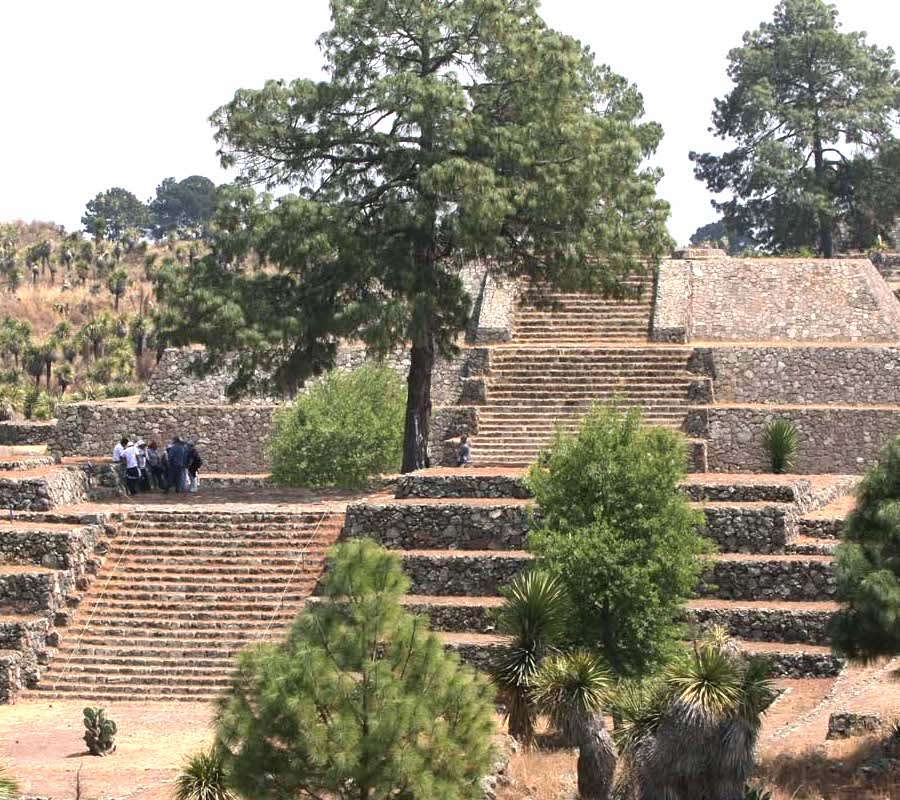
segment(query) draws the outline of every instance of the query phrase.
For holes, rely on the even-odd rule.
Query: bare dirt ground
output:
[[[96,800],[171,800],[174,782],[184,758],[207,744],[211,737],[212,706],[201,703],[112,703],[106,709],[119,725],[118,748],[116,754],[103,759],[87,755],[82,740],[82,702],[25,700],[16,705],[0,707],[0,760],[19,779],[28,796],[66,800],[75,797],[76,777],[80,771],[82,799]],[[839,679],[779,680],[776,685],[788,690],[768,712],[760,739],[758,781],[774,792],[775,800],[900,800],[900,774],[869,777],[860,768],[876,754],[877,738],[825,742],[829,714],[836,710],[877,712],[885,719],[900,716],[900,682],[890,676],[900,665],[900,659],[888,665],[848,669]],[[499,789],[498,800],[574,800],[576,752],[567,749],[538,749],[513,755],[509,770],[510,784]]]
[[[204,746],[211,737],[212,706],[201,703],[118,703],[107,705],[107,712],[118,724],[117,750],[113,755],[102,758],[88,755],[83,742],[82,701],[23,701],[15,705],[0,707],[0,760],[20,783],[26,796],[64,800],[76,797],[76,783],[80,771],[82,800],[110,800],[114,798],[133,800],[171,800],[174,780],[185,757]]]

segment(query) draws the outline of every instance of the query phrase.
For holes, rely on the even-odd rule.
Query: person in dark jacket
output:
[[[151,441],[148,446],[146,452],[146,465],[151,487],[163,490],[167,489],[166,469],[163,463],[163,457],[160,453],[156,441]]]
[[[179,436],[175,436],[166,451],[168,486],[165,490],[167,494],[170,488],[174,488],[177,493],[186,492],[187,447]]]
[[[198,450],[193,442],[187,442],[187,458],[186,465],[188,477],[188,491],[191,493],[197,493],[199,484],[198,473],[203,464],[203,462]]]

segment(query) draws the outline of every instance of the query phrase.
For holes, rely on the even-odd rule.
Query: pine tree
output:
[[[878,152],[895,142],[894,132],[900,108],[900,73],[895,67],[893,50],[868,44],[865,33],[841,31],[836,7],[822,0],[781,0],[771,20],[744,34],[742,45],[728,53],[728,75],[735,85],[724,98],[715,100],[712,132],[736,145],[722,155],[691,153],[696,175],[713,193],[730,192],[728,200],[712,202],[731,229],[752,231],[757,242],[776,252],[810,248],[829,258],[834,254],[834,234],[839,222],[858,225],[859,205],[866,202],[863,181],[890,180],[879,167]],[[858,231],[851,231],[851,238],[858,239]]]
[[[843,541],[837,551],[835,565],[838,583],[838,597],[845,605],[833,619],[831,628],[833,647],[838,653],[863,662],[881,657],[900,655],[900,436],[888,443],[881,452],[878,464],[869,471],[858,487],[856,507],[848,519]]]
[[[339,545],[332,554],[321,603],[311,604],[297,619],[284,644],[260,646],[240,655],[234,686],[221,702],[216,727],[229,781],[240,794],[260,800],[330,797],[339,800],[380,800],[390,798],[413,800],[474,800],[482,796],[480,782],[492,759],[493,703],[487,684],[453,654],[446,654],[439,639],[429,631],[424,620],[405,611],[399,602],[408,585],[398,559],[367,539]]]
[[[621,277],[642,271],[668,247],[667,205],[655,196],[660,173],[645,166],[662,137],[660,126],[642,121],[643,101],[635,87],[596,62],[592,53],[575,40],[547,27],[532,0],[331,0],[333,27],[320,38],[328,80],[269,81],[261,90],[241,90],[212,117],[223,165],[237,170],[241,183],[296,190],[276,203],[251,191],[220,193],[222,207],[212,241],[214,253],[172,295],[171,344],[202,340],[211,361],[237,353],[239,372],[235,392],[250,383],[257,367],[263,365],[271,383],[289,392],[310,374],[332,366],[337,338],[358,338],[380,353],[407,346],[410,356],[402,471],[425,467],[432,406],[431,379],[437,354],[452,355],[472,309],[458,267],[476,258],[495,270],[572,290],[622,290]],[[261,262],[265,269],[236,269]]]

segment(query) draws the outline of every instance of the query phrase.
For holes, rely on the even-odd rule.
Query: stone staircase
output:
[[[744,652],[763,654],[771,660],[774,675],[789,677],[822,677],[836,674],[843,664],[827,648],[826,623],[836,609],[830,552],[835,540],[809,534],[816,530],[803,521],[852,487],[851,480],[820,481],[813,487],[801,479],[772,476],[749,476],[744,484],[736,477],[693,475],[685,489],[707,516],[705,534],[719,546],[687,610],[688,622],[699,625],[720,624],[726,627]],[[399,552],[413,585],[406,601],[411,609],[426,615],[450,645],[475,664],[484,664],[501,639],[496,635],[492,613],[501,602],[497,590],[533,560],[525,549],[530,501],[522,497],[523,489],[516,476],[483,469],[476,473],[443,471],[406,476],[397,481],[394,494],[348,506],[345,536],[368,536]]]
[[[550,293],[542,296],[542,305],[530,302],[518,308],[514,320],[515,341],[523,344],[534,342],[540,344],[549,340],[582,343],[586,341],[621,342],[625,343],[644,342],[648,339],[651,311],[650,292],[644,289],[644,282],[635,282],[630,286],[637,294],[636,298],[619,300],[583,294],[563,293]]]
[[[647,422],[680,429],[690,406],[689,391],[697,379],[687,371],[689,348],[662,345],[626,346],[599,343],[566,345],[558,342],[520,346],[512,345],[493,348],[486,384],[486,403],[478,409],[478,433],[473,442],[473,460],[480,465],[521,466],[533,461],[542,447],[549,443],[557,429],[573,431],[593,404],[615,402],[624,407],[639,407]]]
[[[489,369],[485,377],[485,402],[477,408],[478,427],[472,443],[473,462],[481,465],[502,466],[524,466],[535,459],[540,449],[549,443],[557,429],[572,431],[595,403],[613,403],[640,408],[648,422],[681,429],[690,406],[690,388],[698,382],[698,376],[688,371],[691,349],[683,346],[653,344],[648,341],[651,307],[648,290],[633,299],[615,300],[580,294],[550,294],[543,297],[540,305],[527,301],[516,310],[511,342],[490,347]]]
[[[247,645],[281,636],[308,598],[323,570],[326,553],[340,532],[344,515],[331,511],[289,512],[259,511],[208,512],[174,508],[130,513],[110,546],[105,566],[81,603],[54,660],[37,689],[45,697],[74,697],[106,701],[137,699],[211,700],[227,685],[235,653]]]

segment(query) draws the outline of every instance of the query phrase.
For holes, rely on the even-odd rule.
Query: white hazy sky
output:
[[[257,88],[268,78],[318,77],[321,57],[314,40],[329,24],[328,0],[255,0],[249,3],[232,0],[56,0],[10,0],[3,4],[0,76],[0,219],[51,220],[73,229],[79,226],[85,203],[99,191],[118,184],[148,200],[162,178],[203,174],[220,183],[228,177],[218,167],[208,116],[240,87]],[[645,98],[648,118],[662,123],[666,134],[656,160],[666,173],[659,192],[672,204],[671,232],[683,244],[697,227],[714,218],[705,187],[693,178],[688,150],[720,149],[721,143],[707,132],[713,98],[727,92],[726,53],[740,42],[742,33],[771,17],[776,0],[544,0],[543,15],[552,26],[589,43],[599,59],[638,85]],[[870,42],[900,50],[900,3],[887,0],[837,0],[844,30],[868,30]]]

